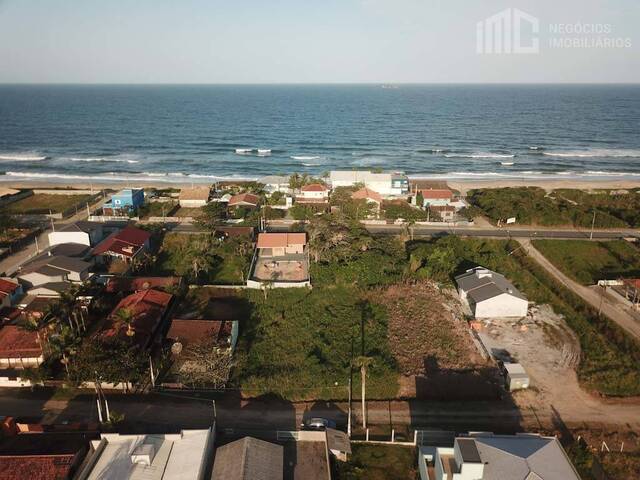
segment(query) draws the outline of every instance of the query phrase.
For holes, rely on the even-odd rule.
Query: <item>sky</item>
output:
[[[640,83],[640,0],[526,0],[514,2],[491,0],[83,0],[0,0],[0,83],[565,83]],[[529,23],[521,23],[525,47],[538,39],[538,53],[484,54],[477,53],[477,23],[509,8],[520,10],[536,18],[538,31]]]

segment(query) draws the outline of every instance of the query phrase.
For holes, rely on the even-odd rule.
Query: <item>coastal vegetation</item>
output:
[[[562,189],[547,193],[544,189],[537,187],[516,187],[514,188],[476,189],[469,192],[467,199],[471,206],[469,213],[474,216],[483,215],[495,223],[504,222],[509,218],[516,218],[517,223],[526,225],[555,226],[561,225],[588,228],[593,225],[598,228],[640,227],[640,193],[635,190],[621,192],[609,191],[600,191],[589,193],[577,190]]]
[[[566,240],[551,240],[543,239],[533,241],[533,245],[538,250],[567,276],[585,285],[594,285],[600,280],[614,280],[622,277],[631,278],[640,277],[640,248],[624,240],[608,241]]]

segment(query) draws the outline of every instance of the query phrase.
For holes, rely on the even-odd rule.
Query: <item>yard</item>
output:
[[[93,197],[92,195],[76,195],[54,194],[35,194],[11,204],[6,207],[6,212],[10,214],[48,214],[51,210],[51,213],[60,213],[76,206],[79,208],[85,208],[87,202],[90,202]]]
[[[535,240],[533,244],[544,256],[569,277],[585,285],[595,285],[599,280],[610,279],[617,279],[621,277],[634,278],[640,277],[640,248],[623,240],[594,242],[585,240]]]
[[[364,444],[352,444],[352,453],[347,462],[335,462],[334,479],[339,480],[415,480],[419,478],[416,449],[413,447],[390,445]]]
[[[251,246],[241,239],[218,240],[207,234],[185,234],[169,233],[165,235],[158,253],[154,268],[155,273],[159,275],[171,275],[175,274],[187,277],[191,283],[210,284],[245,284],[252,252]]]

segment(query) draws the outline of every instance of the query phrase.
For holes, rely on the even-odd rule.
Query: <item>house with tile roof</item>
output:
[[[134,293],[123,298],[112,311],[108,318],[108,323],[105,329],[97,334],[104,339],[120,336],[124,338],[132,337],[137,344],[144,348],[149,346],[163,321],[171,303],[173,295],[153,289],[149,289]],[[119,313],[122,309],[127,311],[131,314],[130,328],[120,322]]]
[[[93,264],[77,258],[54,255],[45,255],[35,259],[22,266],[19,271],[18,278],[21,283],[30,287],[36,287],[47,283],[58,282],[64,282],[81,283],[88,280],[91,276],[90,270]]]
[[[28,331],[17,325],[5,325],[0,328],[0,368],[4,369],[8,368],[21,369],[38,366],[44,362],[43,351],[36,332]]]
[[[93,249],[92,254],[96,256],[103,256],[117,258],[129,263],[138,255],[149,249],[150,245],[151,234],[145,230],[129,225],[120,231],[116,231],[110,235]]]
[[[304,185],[300,190],[299,194],[295,198],[296,203],[307,204],[324,204],[328,203],[329,197],[329,188],[320,183]]]
[[[5,277],[0,277],[0,308],[9,307],[15,305],[18,300],[23,296],[23,289],[21,284],[16,280],[11,278]]]
[[[284,450],[283,446],[250,437],[245,437],[218,448],[216,452],[212,475],[212,480],[251,480],[255,479],[268,480],[283,480],[284,472]]]
[[[211,190],[209,186],[196,186],[198,187],[184,188],[181,189],[179,197],[179,205],[183,208],[197,208],[205,206],[209,200]]]
[[[228,207],[231,208],[243,207],[256,208],[260,205],[260,197],[256,195],[249,193],[242,193],[230,197],[228,203]]]
[[[520,318],[527,315],[528,307],[528,300],[510,281],[500,274],[479,266],[468,270],[463,274],[455,277],[460,298],[468,304],[475,318]]]
[[[277,288],[310,286],[309,269],[309,264],[306,233],[259,233],[256,247],[256,252],[252,261],[251,272],[247,285],[251,288],[263,288],[266,283]]]

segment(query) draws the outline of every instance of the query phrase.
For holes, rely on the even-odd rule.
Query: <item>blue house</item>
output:
[[[144,191],[141,189],[124,189],[112,195],[111,200],[103,205],[103,210],[106,215],[120,215],[136,211],[144,202]]]

